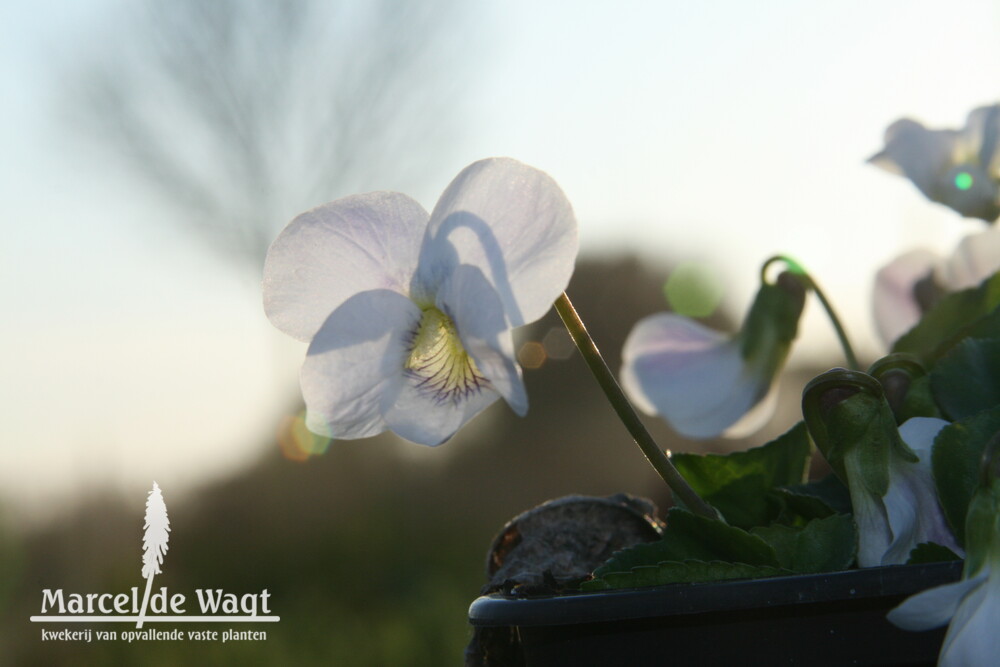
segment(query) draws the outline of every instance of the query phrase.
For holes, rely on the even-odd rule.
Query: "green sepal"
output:
[[[804,424],[800,422],[786,433],[763,446],[725,455],[680,453],[672,456],[671,461],[695,491],[706,501],[720,511],[730,525],[745,528],[767,524],[776,517],[782,506],[774,492],[777,487],[801,484],[806,478],[811,451],[809,436]]]
[[[931,373],[931,386],[935,400],[950,420],[960,420],[1000,404],[1000,338],[969,338],[960,342],[938,361]]]
[[[753,579],[794,574],[788,570],[767,566],[754,566],[742,563],[733,563],[721,561],[705,561],[690,560],[682,562],[668,561],[649,566],[638,566],[626,572],[609,572],[597,578],[582,583],[580,589],[585,592],[684,583],[692,583],[739,579]]]
[[[917,545],[910,553],[906,564],[924,564],[962,560],[962,558],[956,554],[949,548],[932,542],[926,542]]]
[[[730,526],[718,520],[695,515],[683,509],[675,508],[668,512],[665,531],[661,540],[637,545],[617,552],[594,572],[594,577],[601,577],[610,572],[629,572],[633,567],[657,565],[662,562],[695,560],[702,561],[723,561],[758,566],[780,567],[774,548],[761,539],[735,526]]]
[[[888,440],[886,431],[877,413],[873,411],[874,398],[864,394],[859,394],[846,400],[835,409],[848,416],[834,421],[836,428],[831,428],[832,438],[844,444],[840,446],[843,454],[839,461],[845,471],[849,488],[856,487],[873,496],[882,497],[889,491],[889,467],[891,444]],[[857,421],[852,421],[850,415],[857,415]],[[893,418],[892,428],[895,432],[895,423]]]
[[[981,463],[986,445],[1000,429],[1000,406],[943,427],[935,439],[931,457],[932,469],[942,509],[959,544],[967,545],[966,522],[970,502],[981,482]]]
[[[914,463],[919,458],[902,440],[899,435],[894,416],[883,398],[861,393],[849,398],[833,408],[831,415],[830,435],[839,444],[839,450],[844,453],[840,460],[846,474],[849,486],[860,485],[860,489],[880,498],[887,493],[889,486],[889,457],[896,456]]]
[[[887,493],[889,482],[889,461],[891,456],[897,456],[907,461],[916,462],[919,458],[903,441],[898,432],[895,416],[883,393],[881,384],[873,377],[860,372],[835,369],[818,376],[807,385],[803,395],[803,412],[812,438],[833,469],[851,489],[852,495],[859,490],[880,497]]]
[[[787,271],[780,274],[774,284],[763,281],[740,329],[739,338],[743,358],[762,375],[772,378],[784,363],[798,330],[798,325],[804,306],[808,278]]]
[[[750,533],[761,538],[774,548],[781,567],[799,573],[812,573],[845,570],[850,567],[856,557],[857,547],[857,534],[854,522],[849,515],[835,514],[825,518],[812,520],[802,527],[787,526],[775,524],[771,526],[754,528]]]
[[[1000,337],[1000,273],[996,273],[978,286],[947,295],[932,307],[912,329],[897,340],[893,347],[893,352],[905,352],[915,355],[928,367],[965,337]]]

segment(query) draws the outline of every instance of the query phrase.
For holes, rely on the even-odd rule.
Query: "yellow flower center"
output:
[[[410,353],[404,365],[406,371],[418,380],[417,386],[433,393],[439,403],[449,401],[456,403],[472,394],[477,393],[488,383],[464,348],[452,320],[435,306],[424,309],[418,328],[413,336]]]

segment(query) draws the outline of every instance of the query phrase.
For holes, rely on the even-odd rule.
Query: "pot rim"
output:
[[[481,596],[472,602],[468,614],[470,624],[479,627],[525,626],[543,626],[609,622],[667,616],[815,604],[844,601],[869,601],[881,598],[902,598],[928,588],[957,581],[961,576],[963,561],[911,565],[892,565],[835,572],[713,582],[672,584],[663,586],[521,598],[499,594]]]

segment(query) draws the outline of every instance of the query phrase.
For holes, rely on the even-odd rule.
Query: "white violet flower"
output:
[[[645,318],[636,324],[626,340],[622,354],[621,384],[631,399],[644,412],[661,415],[677,432],[685,437],[703,439],[725,434],[730,436],[755,429],[769,416],[774,403],[768,399],[774,378],[783,365],[795,335],[804,303],[805,288],[800,279],[787,271],[773,284],[763,283],[740,331],[733,335],[722,334],[676,313],[660,313]]]
[[[309,429],[336,438],[363,438],[388,429],[413,442],[434,446],[447,440],[465,423],[501,396],[519,416],[527,411],[527,398],[520,370],[514,359],[511,329],[541,318],[566,286],[573,270],[578,247],[576,224],[570,204],[554,180],[545,173],[506,157],[479,161],[464,169],[447,188],[430,215],[415,201],[400,193],[378,192],[345,197],[299,215],[281,233],[269,248],[264,269],[263,287],[265,312],[275,327],[310,345],[300,376]]]
[[[995,664],[1000,652],[1000,530],[1000,480],[997,476],[997,459],[994,453],[991,463],[984,466],[985,478],[971,500],[966,516],[966,536],[968,551],[961,581],[929,589],[910,597],[889,613],[887,619],[899,627],[913,631],[928,630],[949,624],[938,660],[939,667],[959,667]]]
[[[931,448],[938,433],[948,422],[934,418],[916,417],[908,420],[899,427],[899,436],[919,460],[915,462],[905,460],[891,450],[888,455],[888,489],[884,496],[871,495],[864,486],[852,479],[849,486],[859,533],[858,565],[862,567],[907,563],[912,549],[922,543],[931,542],[944,546],[960,555],[964,553],[955,540],[940,505],[931,469]]]
[[[969,114],[965,127],[960,130],[930,130],[912,119],[901,119],[889,126],[885,134],[885,148],[868,160],[872,163],[893,173],[905,176],[930,200],[946,205],[966,217],[980,218],[992,223],[1000,213],[1000,104],[976,109]]]
[[[915,249],[896,258],[877,273],[873,291],[873,311],[877,330],[882,341],[889,345],[913,327],[941,295],[977,286],[1000,268],[1000,229],[992,228],[966,236],[946,259],[927,249]]]
[[[1000,652],[1000,563],[988,562],[974,575],[956,582],[929,589],[907,599],[888,614],[888,619],[900,628],[913,631],[929,630],[950,623],[939,657],[938,667],[961,667],[994,664]]]

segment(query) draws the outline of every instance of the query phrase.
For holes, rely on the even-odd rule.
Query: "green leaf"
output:
[[[727,525],[721,521],[699,516],[682,509],[674,508],[668,512],[667,523],[663,538],[657,542],[645,543],[617,552],[605,563],[595,570],[594,575],[600,578],[610,572],[627,572],[636,567],[657,565],[666,561],[722,561],[759,566],[779,567],[776,551],[762,539],[736,527]]]
[[[910,553],[907,564],[924,564],[942,562],[948,562],[963,559],[950,549],[944,546],[931,542],[925,542],[917,545]]]
[[[814,519],[826,518],[836,513],[827,503],[817,497],[805,494],[798,494],[785,489],[777,489],[774,493],[783,505],[783,509],[774,522],[786,525],[801,525]]]
[[[853,563],[856,555],[857,537],[854,522],[849,515],[837,514],[822,519],[816,519],[801,527],[777,525],[755,528],[750,532],[763,539],[774,548],[781,567],[799,573],[812,573],[845,570]]]
[[[665,562],[652,566],[639,566],[627,572],[612,572],[581,584],[581,590],[587,592],[612,589],[633,588],[680,583],[691,583],[737,579],[751,579],[794,574],[786,570],[767,566],[753,566],[741,563],[733,563],[718,561],[700,561],[690,560],[682,562]]]
[[[681,453],[673,455],[671,460],[695,491],[710,504],[717,508],[730,525],[746,528],[766,524],[773,520],[781,508],[771,493],[776,487],[803,483],[811,454],[811,446],[805,425],[800,422],[784,435],[763,446],[726,455]]]
[[[977,287],[949,294],[942,299],[924,315],[920,322],[898,340],[893,347],[893,352],[907,352],[915,355],[924,361],[926,367],[966,336],[991,337],[1000,336],[1000,311],[996,310],[1000,302],[1000,273],[996,273]]]
[[[965,521],[970,501],[978,485],[982,456],[986,444],[1000,429],[1000,407],[996,407],[942,428],[935,440],[931,458],[933,473],[941,504],[952,530],[960,544],[965,545]]]
[[[936,402],[951,420],[960,420],[1000,404],[1000,338],[984,339],[966,339],[950,350],[935,366],[931,373],[931,385]]]
[[[995,562],[1000,534],[1000,477],[997,477],[997,452],[995,449],[987,454],[991,459],[984,471],[986,477],[977,488],[969,504],[966,520],[966,547],[965,574],[973,576],[991,561]],[[995,447],[992,443],[988,443],[991,449]]]
[[[852,507],[849,491],[846,485],[834,474],[829,474],[820,480],[804,484],[789,486],[779,490],[789,508],[807,519],[818,518],[824,518],[833,514],[852,514]]]

